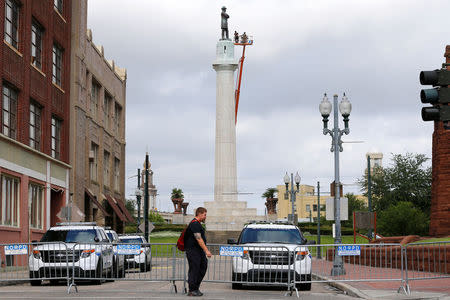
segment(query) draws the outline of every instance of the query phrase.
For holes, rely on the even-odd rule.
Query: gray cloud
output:
[[[342,182],[351,184],[362,174],[365,167],[365,153],[373,148],[385,153],[385,165],[389,163],[390,153],[421,152],[431,157],[431,136],[434,124],[421,122],[418,75],[420,70],[435,69],[441,66],[450,22],[446,14],[450,6],[446,1],[262,1],[163,1],[133,0],[125,5],[119,0],[90,0],[88,22],[93,31],[94,42],[105,46],[105,56],[128,70],[127,95],[127,175],[131,177],[142,164],[148,145],[162,209],[170,208],[168,195],[172,186],[183,188],[191,208],[213,198],[215,95],[215,73],[211,66],[220,32],[220,6],[227,5],[230,15],[230,29],[254,35],[255,44],[247,49],[237,131],[238,182],[239,190],[254,193],[240,198],[249,201],[249,205],[263,211],[261,195],[265,188],[281,183],[285,171],[300,171],[303,183],[315,185],[318,180],[327,186],[333,177],[333,155],[329,151],[331,139],[322,135],[322,123],[318,108],[324,92],[331,94],[347,92],[354,109],[350,117],[350,135],[343,138],[347,141],[365,141],[357,144],[345,144],[341,157]],[[134,178],[127,181],[127,193],[131,194],[136,183]],[[242,50],[236,47],[236,59]],[[356,187],[348,186],[349,191],[357,191]]]

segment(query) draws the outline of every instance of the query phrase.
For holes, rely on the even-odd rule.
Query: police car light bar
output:
[[[60,222],[55,224],[58,226],[73,226],[82,225],[93,226],[97,226],[97,223],[95,222]]]

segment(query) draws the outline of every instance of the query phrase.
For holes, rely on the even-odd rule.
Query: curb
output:
[[[359,290],[359,289],[353,287],[348,284],[342,282],[338,282],[328,281],[329,279],[328,277],[315,274],[311,274],[313,279],[318,279],[323,281],[329,285],[339,289],[351,296],[354,297],[365,299],[373,299],[367,295]]]

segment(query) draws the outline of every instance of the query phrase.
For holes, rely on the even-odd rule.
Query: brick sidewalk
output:
[[[368,266],[357,264],[344,263],[345,275],[337,276],[330,276],[330,272],[334,262],[321,259],[313,259],[313,274],[320,276],[324,280],[340,281],[353,287],[359,290],[390,290],[397,291],[402,285],[402,270],[395,268],[388,268]],[[410,278],[415,278],[409,280],[410,290],[416,292],[433,292],[444,293],[450,296],[450,275],[426,272],[410,271],[408,274]],[[430,278],[432,277],[441,277],[443,278]],[[447,278],[442,277],[447,276]]]

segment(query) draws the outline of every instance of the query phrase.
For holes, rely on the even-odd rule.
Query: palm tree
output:
[[[267,188],[265,192],[263,193],[261,197],[264,198],[268,199],[272,199],[275,198],[275,193],[278,193],[278,190],[275,188]]]
[[[174,188],[172,190],[171,196],[171,200],[178,199],[184,199],[184,197],[182,189]]]

